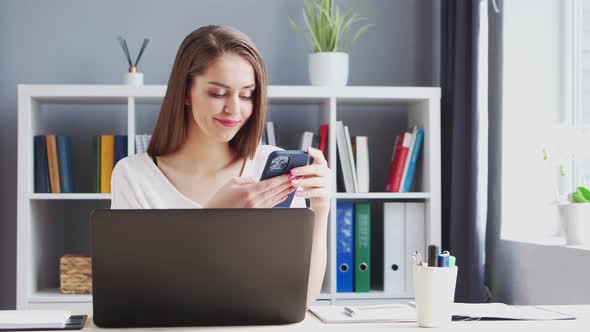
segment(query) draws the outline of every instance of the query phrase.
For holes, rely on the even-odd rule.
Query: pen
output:
[[[448,252],[443,252],[442,254],[438,255],[438,266],[441,267],[449,267],[449,256]]]
[[[437,263],[438,252],[439,248],[435,245],[429,245],[428,248],[428,266],[431,267],[436,267],[438,262]]]
[[[412,256],[414,264],[418,266],[422,266],[423,264],[423,260],[421,255],[419,251],[415,251],[413,255]]]

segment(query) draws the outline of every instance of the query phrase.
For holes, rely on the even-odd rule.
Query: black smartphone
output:
[[[306,152],[299,150],[277,150],[270,153],[261,176],[260,181],[268,179],[288,173],[294,168],[295,168],[307,165],[311,162],[311,158]],[[274,208],[286,208],[290,207],[292,201],[295,193],[294,192],[289,194],[286,200],[274,206]]]

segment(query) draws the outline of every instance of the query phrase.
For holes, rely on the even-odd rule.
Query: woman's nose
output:
[[[229,113],[234,114],[239,112],[240,106],[240,102],[239,97],[237,94],[236,96],[232,96],[227,102],[225,109],[226,112]]]

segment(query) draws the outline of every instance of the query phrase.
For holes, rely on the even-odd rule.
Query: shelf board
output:
[[[337,193],[333,196],[337,199],[428,199],[432,196],[427,192],[414,192],[404,193],[382,192],[372,192],[370,193]]]
[[[33,293],[28,299],[29,302],[46,303],[92,303],[92,294],[62,294],[59,289],[44,289]]]
[[[111,200],[111,194],[87,193],[61,193],[57,194],[51,193],[36,193],[28,195],[31,200]]]
[[[270,101],[300,101],[305,100],[317,102],[332,98],[336,98],[345,103],[353,103],[408,102],[440,98],[440,89],[436,87],[377,86],[353,86],[331,87],[304,85],[294,86],[269,85],[268,90],[268,97]],[[138,102],[144,102],[157,103],[162,101],[166,91],[166,85],[146,85],[140,86],[118,85],[36,85],[22,84],[18,86],[19,94],[26,95],[39,102],[46,103],[112,103],[125,104],[128,97],[135,97]]]

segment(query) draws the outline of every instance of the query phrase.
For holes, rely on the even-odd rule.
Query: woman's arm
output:
[[[313,164],[297,168],[291,171],[291,180],[293,186],[302,188],[302,190],[296,192],[296,196],[310,198],[311,208],[315,214],[310,270],[307,299],[307,306],[313,305],[320,293],[326,269],[327,255],[327,232],[328,218],[330,206],[330,192],[329,188],[331,172],[324,157],[322,152],[313,148],[309,148],[308,153],[313,159]]]
[[[328,209],[317,209],[318,211],[312,207],[315,214],[315,220],[313,236],[312,249],[309,278],[307,300],[307,307],[313,304],[317,299],[320,294],[326,269],[327,259],[327,241]]]

